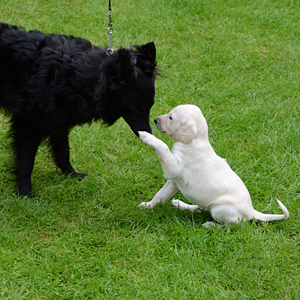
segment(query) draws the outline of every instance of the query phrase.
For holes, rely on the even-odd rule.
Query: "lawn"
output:
[[[38,199],[23,199],[18,197],[11,172],[12,160],[8,135],[9,121],[8,116],[0,115],[0,299],[9,299],[239,299],[300,299],[300,192],[299,173],[300,109],[299,105],[300,53],[300,7],[298,0],[148,0],[112,1],[114,33],[114,47],[142,44],[152,41],[156,43],[158,66],[165,72],[156,82],[156,102],[151,111],[151,120],[180,104],[188,103],[199,105],[208,122],[210,141],[218,155],[225,158],[249,189],[255,209],[267,213],[281,213],[276,198],[282,201],[291,214],[288,220],[268,223],[253,222],[207,229],[201,225],[212,218],[206,213],[197,214],[174,209],[170,203],[147,210],[138,209],[138,203],[150,200],[165,182],[159,161],[153,150],[140,142],[124,121],[120,120],[111,127],[105,127],[100,122],[74,128],[70,136],[72,162],[77,171],[89,173],[83,181],[63,176],[53,163],[46,143],[39,148],[32,177],[33,189]],[[20,25],[25,28],[84,37],[100,47],[108,43],[107,24],[108,1],[56,0],[1,0],[0,21]],[[153,129],[153,133],[172,147],[172,140]],[[177,193],[176,198],[184,200],[183,194]]]

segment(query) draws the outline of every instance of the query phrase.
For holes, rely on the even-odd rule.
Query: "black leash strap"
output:
[[[107,32],[109,35],[109,46],[106,52],[108,56],[109,55],[113,53],[114,53],[114,51],[112,43],[112,35],[113,31],[112,22],[112,13],[111,4],[111,0],[109,0],[109,4],[108,13],[109,20]]]

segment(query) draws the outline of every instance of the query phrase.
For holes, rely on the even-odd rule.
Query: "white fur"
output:
[[[209,211],[214,219],[221,224],[234,223],[255,219],[263,221],[267,221],[280,220],[288,218],[289,213],[285,206],[278,200],[277,200],[284,214],[280,215],[263,214],[257,211],[253,208],[250,195],[245,185],[238,175],[233,171],[225,160],[216,154],[209,142],[208,135],[208,128],[206,120],[198,107],[193,105],[180,105],[172,110],[169,114],[161,116],[155,119],[157,128],[163,133],[172,137],[176,141],[171,152],[166,144],[152,135],[144,131],[138,132],[142,142],[149,146],[153,147],[159,158],[163,169],[164,177],[169,180],[150,202],[142,202],[140,206],[150,208],[160,203],[164,204],[173,195],[180,190],[185,197],[196,205],[189,205],[179,200],[173,200],[171,204],[181,209],[188,209],[192,211],[198,211],[202,210]]]

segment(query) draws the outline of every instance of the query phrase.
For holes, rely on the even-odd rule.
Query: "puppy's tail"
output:
[[[289,213],[287,209],[282,203],[282,202],[277,199],[277,201],[279,205],[283,212],[283,214],[282,215],[274,214],[264,214],[255,210],[254,211],[254,219],[262,221],[271,221],[287,219],[289,217]]]

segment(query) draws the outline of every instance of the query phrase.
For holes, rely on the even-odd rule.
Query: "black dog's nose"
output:
[[[158,122],[157,117],[155,120],[154,118],[154,123],[156,124]]]

